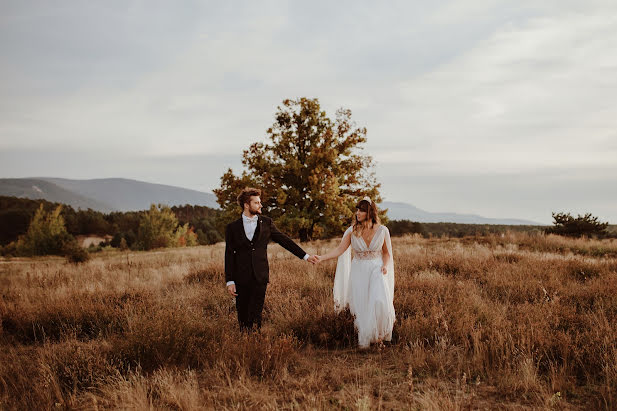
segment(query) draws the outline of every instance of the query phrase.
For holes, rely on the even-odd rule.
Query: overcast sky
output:
[[[369,129],[364,152],[374,157],[385,200],[406,202],[431,212],[445,211],[551,222],[551,211],[588,212],[617,224],[617,1],[492,1],[488,0],[424,1],[376,2],[222,1],[0,1],[0,7],[0,177],[50,176],[79,179],[123,177],[211,192],[228,166],[241,171],[241,154],[252,142],[264,140],[278,105],[286,98],[317,97],[330,117],[338,107],[349,108],[356,123]]]

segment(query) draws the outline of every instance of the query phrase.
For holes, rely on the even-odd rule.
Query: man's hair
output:
[[[243,208],[245,203],[249,204],[251,196],[261,196],[261,190],[257,188],[247,187],[245,187],[237,197],[237,201],[240,207]]]

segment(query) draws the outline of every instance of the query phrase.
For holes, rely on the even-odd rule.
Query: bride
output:
[[[345,232],[341,242],[337,248],[318,258],[322,261],[338,257],[333,290],[336,311],[341,311],[348,306],[355,319],[355,325],[357,329],[359,347],[366,348],[373,342],[390,341],[395,317],[393,302],[394,280],[394,270],[391,240],[388,229],[381,224],[377,212],[377,208],[370,198],[366,197],[358,202],[353,224]]]

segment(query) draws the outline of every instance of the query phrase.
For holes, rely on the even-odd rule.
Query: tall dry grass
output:
[[[334,315],[331,290],[335,261],[312,267],[276,246],[270,247],[271,283],[268,287],[262,333],[244,336],[237,329],[234,305],[224,291],[223,245],[137,253],[107,252],[77,267],[57,258],[17,259],[0,263],[0,409],[36,409],[60,407],[83,409],[131,408],[138,409],[284,408],[433,409],[504,408],[617,408],[617,241],[576,239],[520,234],[458,239],[425,239],[413,236],[394,239],[396,274],[395,308],[397,315],[392,345],[358,351],[351,314]],[[335,241],[317,241],[307,246],[308,251],[319,253],[335,245]]]

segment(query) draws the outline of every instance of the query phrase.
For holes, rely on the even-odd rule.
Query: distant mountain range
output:
[[[113,211],[134,211],[148,209],[151,204],[182,205],[188,204],[218,208],[214,194],[172,186],[119,178],[80,180],[42,177],[34,178],[0,179],[0,195],[36,199],[41,199],[70,205],[75,208],[91,209],[107,213]],[[542,225],[533,221],[506,218],[500,219],[468,214],[444,213],[436,213],[425,211],[406,203],[386,201],[379,205],[383,208],[388,208],[388,218],[398,220],[403,219],[421,222],[446,222],[476,224],[530,225]]]
[[[442,213],[428,212],[406,203],[396,202],[390,202],[384,201],[381,206],[388,209],[388,217],[391,219],[400,220],[404,219],[419,222],[446,222],[472,224],[485,224],[508,225],[545,225],[535,222],[521,219],[503,218],[488,218],[477,215],[470,214]]]
[[[0,195],[22,197],[34,199],[45,199],[49,201],[67,204],[75,208],[85,209],[90,208],[101,212],[120,211],[133,211],[149,209],[151,204],[181,205],[188,204],[218,208],[214,194],[167,185],[156,184],[121,178],[78,180],[55,178],[40,177],[38,178],[0,179]]]

